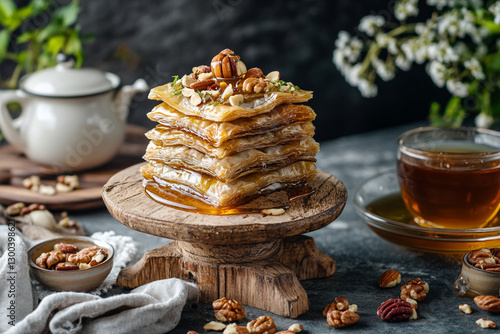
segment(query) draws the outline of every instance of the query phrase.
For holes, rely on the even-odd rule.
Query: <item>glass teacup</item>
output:
[[[402,134],[399,139],[398,162],[398,175],[403,199],[408,209],[415,218],[416,223],[423,226],[444,228],[463,229],[479,228],[488,225],[500,210],[500,132],[476,128],[464,127],[454,128],[424,127],[411,130]]]

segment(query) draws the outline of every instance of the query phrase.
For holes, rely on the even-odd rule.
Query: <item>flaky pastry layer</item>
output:
[[[175,190],[183,192],[190,192],[191,195],[212,205],[217,207],[226,206],[236,203],[247,197],[258,195],[285,188],[291,185],[307,181],[313,178],[316,173],[316,167],[314,162],[304,161],[300,161],[277,170],[266,173],[253,173],[230,182],[222,182],[212,177],[189,170],[179,169],[175,169],[160,162],[151,162],[141,168],[141,172],[146,180],[155,181],[161,185],[170,187]]]
[[[197,150],[209,156],[221,159],[227,156],[250,149],[256,149],[268,147],[281,144],[293,140],[300,140],[313,137],[315,128],[311,122],[288,125],[278,130],[257,135],[242,137],[227,141],[218,147],[215,147],[208,142],[191,133],[159,125],[146,133],[146,137],[155,142],[156,145],[170,146],[175,145],[183,145]]]
[[[292,141],[285,144],[261,149],[251,149],[231,155],[221,159],[210,157],[194,149],[180,145],[174,146],[156,145],[153,141],[148,145],[144,159],[148,161],[158,161],[175,168],[180,168],[187,169],[206,174],[223,182],[228,182],[252,173],[258,172],[263,173],[272,171],[301,160],[311,161],[316,162],[315,155],[319,149],[319,144],[312,138],[302,140]]]
[[[152,110],[148,115],[149,119],[169,127],[192,133],[208,142],[215,147],[219,147],[220,145],[228,140],[250,135],[262,134],[271,131],[275,131],[293,123],[302,122],[310,122],[314,120],[316,115],[312,108],[306,105],[284,104],[278,106],[268,113],[246,118],[242,118],[229,122],[216,122],[208,120],[195,116],[187,116],[165,103],[161,103]]]
[[[201,117],[208,120],[219,122],[232,121],[244,117],[250,117],[269,112],[277,106],[286,103],[302,103],[307,101],[312,98],[312,92],[299,89],[292,91],[273,91],[265,93],[261,93],[245,94],[245,100],[240,106],[232,106],[228,101],[218,104],[203,103],[197,106],[191,104],[190,99],[180,94],[172,84],[168,84],[156,87],[151,90],[148,97],[153,100],[160,100],[166,103],[175,109],[186,115]]]

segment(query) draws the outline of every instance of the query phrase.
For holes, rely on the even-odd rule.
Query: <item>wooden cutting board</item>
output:
[[[10,145],[0,146],[0,204],[7,205],[17,202],[45,204],[49,210],[62,210],[66,211],[85,210],[97,208],[104,206],[101,195],[103,186],[111,176],[123,169],[142,161],[142,156],[145,151],[148,141],[144,135],[147,129],[134,125],[127,125],[125,141],[116,157],[110,163],[95,169],[74,173],[79,176],[80,188],[68,193],[58,193],[52,196],[43,195],[29,190],[22,186],[23,179],[32,175],[39,175],[43,184],[55,185],[58,172],[53,168],[35,163]]]

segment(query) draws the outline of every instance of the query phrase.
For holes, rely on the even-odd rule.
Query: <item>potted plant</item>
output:
[[[467,115],[475,115],[476,126],[489,127],[500,119],[500,1],[476,0],[419,0],[399,0],[394,3],[393,11],[383,11],[378,15],[370,15],[363,18],[356,29],[357,36],[353,36],[344,30],[340,32],[335,43],[336,47],[333,53],[333,61],[348,83],[358,88],[363,96],[370,97],[377,95],[377,82],[379,78],[385,81],[392,80],[398,70],[407,71],[415,64],[425,64],[426,71],[434,83],[439,87],[446,87],[452,96],[444,109],[436,102],[432,103],[430,109],[430,120],[432,125],[445,126],[456,126],[461,125]],[[430,16],[419,15],[423,6],[430,6]]]

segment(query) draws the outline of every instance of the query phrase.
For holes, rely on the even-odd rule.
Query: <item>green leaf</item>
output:
[[[1,0],[0,3],[0,23],[4,26],[8,28],[10,19],[16,10],[18,8],[13,0]]]
[[[2,30],[1,32],[0,30],[0,61],[1,63],[4,59],[7,52],[10,40],[10,32],[6,30]]]
[[[50,6],[51,1],[45,0],[32,0],[29,5],[30,6],[31,6],[33,11],[33,15],[36,15],[48,9]]]
[[[67,39],[63,36],[52,36],[48,41],[45,47],[45,49],[49,54],[56,55],[60,52],[65,44],[66,40]]]
[[[71,3],[63,7],[60,7],[54,14],[54,19],[56,20],[60,20],[62,26],[67,27],[68,27],[75,23],[77,19],[80,9],[78,2],[74,1],[71,2]]]
[[[26,31],[20,35],[16,38],[16,43],[21,44],[28,42],[35,36],[35,31]]]
[[[462,106],[460,97],[455,96],[451,98],[446,106],[443,114],[441,114],[441,107],[437,102],[433,102],[430,107],[429,118],[431,125],[436,126],[460,126],[465,118],[466,114],[466,110]]]
[[[58,23],[53,21],[54,22],[51,22],[45,27],[40,30],[36,37],[36,42],[41,44],[42,43],[46,42],[49,38],[55,35],[57,35],[61,33],[63,29]]]

